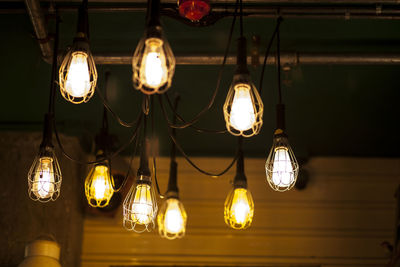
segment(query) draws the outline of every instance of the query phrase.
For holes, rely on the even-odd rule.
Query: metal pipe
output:
[[[35,0],[25,0],[26,8],[31,20],[35,33],[37,39],[42,53],[43,58],[46,62],[51,63],[52,53],[52,46],[51,46],[43,14],[40,5],[39,1]]]
[[[281,64],[284,65],[294,66],[299,65],[400,65],[400,53],[312,53],[290,52],[281,52]],[[223,56],[211,56],[203,55],[199,56],[195,55],[176,55],[176,63],[179,65],[220,65],[223,60]],[[128,65],[132,64],[132,55],[114,55],[98,54],[93,56],[96,64],[105,65]],[[236,65],[236,56],[228,56],[226,63],[228,65]],[[269,57],[267,63],[268,65],[272,65],[276,64],[276,57]],[[262,62],[264,58],[260,57],[259,61]],[[248,62],[251,62],[251,58],[248,56]]]

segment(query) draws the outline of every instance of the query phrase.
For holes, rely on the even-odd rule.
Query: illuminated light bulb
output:
[[[39,198],[48,198],[54,190],[54,172],[52,166],[52,159],[48,157],[44,157],[39,159],[40,163],[39,172],[38,170],[35,174],[32,191]]]
[[[85,194],[89,205],[96,207],[104,207],[108,205],[113,195],[114,191],[113,187],[112,176],[110,175],[110,171],[108,166],[102,164],[98,164],[92,168],[85,180]]]
[[[254,85],[249,80],[248,75],[235,75],[233,83],[229,91],[223,108],[227,131],[236,136],[250,137],[259,133],[263,122],[262,118],[263,114],[263,104],[260,96]]]
[[[156,38],[150,38],[145,41],[146,44],[140,72],[142,81],[145,86],[152,88],[157,88],[166,82],[168,78],[167,73],[166,58],[162,48],[163,40]]]
[[[93,95],[97,84],[97,71],[93,57],[89,49],[89,45],[84,41],[75,41],[73,47],[68,51],[63,60],[59,72],[59,77],[60,91],[63,97],[68,101],[72,103],[77,104],[88,102]]]
[[[297,178],[298,174],[299,166],[292,150],[290,146],[287,138],[281,130],[278,130],[274,138],[273,146],[269,155],[266,162],[266,174],[267,180],[273,190],[280,192],[290,190],[295,185]]]
[[[45,202],[52,200],[56,200],[59,196],[62,177],[58,162],[53,152],[52,148],[46,147],[43,152],[42,150],[39,155],[34,161],[28,174],[28,192],[31,199],[36,201]]]
[[[250,94],[250,86],[246,84],[237,84],[234,88],[235,92],[231,109],[230,120],[230,124],[236,129],[241,131],[245,131],[251,128],[255,122],[255,112],[254,108]]]
[[[123,209],[124,213],[124,227],[128,230],[133,230],[136,232],[150,231],[155,225],[154,221],[158,210],[157,202],[155,197],[154,190],[151,185],[150,177],[140,177],[136,184],[132,186],[124,201]]]
[[[225,223],[229,226],[235,229],[243,229],[247,228],[251,225],[254,213],[254,203],[250,191],[244,188],[234,188],[229,194],[225,202],[225,211],[224,213]]]
[[[87,59],[87,54],[82,52],[73,52],[72,55],[72,59],[68,71],[65,85],[65,89],[67,93],[76,98],[80,98],[88,94],[91,86],[90,83],[90,77]]]
[[[158,215],[157,219],[158,223],[159,233],[162,237],[169,239],[182,238],[185,234],[186,229],[187,215],[182,203],[177,198],[171,197],[166,200],[163,204]]]
[[[171,49],[167,41],[162,39],[161,37],[150,37],[148,38],[143,38],[139,43],[134,54],[132,63],[133,71],[133,83],[135,88],[146,94],[163,93],[170,87],[175,68],[175,59]]]

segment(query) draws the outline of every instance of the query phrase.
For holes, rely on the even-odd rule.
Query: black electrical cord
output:
[[[167,129],[170,137],[173,142],[182,155],[190,165],[200,172],[206,175],[214,177],[218,177],[223,175],[230,170],[230,169],[234,164],[236,162],[238,153],[235,153],[235,156],[230,164],[222,171],[218,173],[214,173],[208,172],[202,169],[195,164],[189,157],[185,152],[182,147],[178,142],[171,132],[172,128],[167,125]],[[168,117],[164,109],[162,109],[162,112],[166,122],[167,120],[168,122]],[[161,96],[158,96],[159,101],[161,107]]]
[[[242,0],[240,0],[240,37],[243,37],[244,36],[243,23],[243,5]]]
[[[153,168],[154,178],[156,186],[157,191],[160,198],[164,198],[164,195],[161,193],[157,177],[157,166],[155,153],[154,148],[154,142],[152,145],[152,152]],[[154,100],[153,102],[154,97],[150,97],[150,106],[151,112],[150,110],[151,116],[151,128],[152,142],[156,141],[155,140],[155,134],[154,111]]]
[[[182,129],[186,128],[198,122],[198,121],[202,116],[204,114],[210,110],[214,103],[219,90],[220,84],[221,83],[223,70],[226,63],[227,58],[229,51],[230,46],[234,28],[236,20],[237,15],[237,11],[239,3],[240,0],[236,0],[234,16],[232,22],[229,34],[228,41],[225,51],[224,58],[221,66],[220,67],[218,75],[216,88],[207,106],[202,109],[194,118],[183,124],[179,125],[169,125],[169,127],[173,128]]]
[[[282,98],[281,81],[281,71],[280,54],[280,30],[278,27],[277,36],[277,72],[278,78],[277,76],[278,88],[278,103],[281,104],[282,104]]]
[[[227,130],[226,129],[220,130],[214,130],[201,128],[194,125],[190,125],[189,127],[193,129],[197,132],[202,133],[209,133],[222,134],[227,132]],[[176,110],[174,108],[170,98],[169,97],[168,93],[164,93],[166,94],[163,94],[167,100],[168,105],[173,113],[174,114],[174,118],[177,117],[181,122],[186,123],[187,123],[183,118],[182,116],[178,114]],[[176,125],[176,122],[172,122],[172,124],[170,120],[166,121],[168,122],[169,127],[176,129],[177,128],[171,126]],[[163,103],[164,102],[161,102],[162,104],[161,108],[165,109]]]
[[[259,94],[261,95],[264,75],[265,70],[268,57],[269,54],[272,46],[272,44],[278,31],[279,31],[280,25],[283,20],[282,17],[279,16],[276,24],[275,29],[269,41],[265,54],[262,68],[260,78],[259,90]]]

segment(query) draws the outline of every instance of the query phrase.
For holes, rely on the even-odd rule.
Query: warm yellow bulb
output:
[[[229,194],[225,202],[225,221],[227,225],[235,229],[243,229],[248,227],[251,223],[253,218],[254,212],[254,204],[250,193],[247,189],[243,188],[236,188]]]
[[[163,46],[163,40],[156,38],[148,38],[145,42],[145,49],[140,70],[140,79],[143,84],[148,87],[153,88],[157,88],[161,86],[167,82],[168,78],[168,71],[166,63],[166,57],[164,53]]]
[[[68,94],[76,98],[81,98],[86,96],[89,92],[91,88],[90,77],[88,62],[88,55],[84,52],[79,51],[77,52],[73,52],[71,62],[68,70],[66,76],[65,89]]]
[[[231,109],[230,118],[230,124],[236,129],[240,131],[245,131],[251,129],[256,121],[256,117],[255,112],[253,101],[250,95],[250,86],[247,84],[241,83],[234,86],[235,91]]]
[[[272,183],[275,185],[283,188],[291,186],[294,181],[294,173],[293,168],[287,147],[277,147],[275,150],[274,163],[273,161]]]
[[[37,171],[34,176],[34,179],[32,185],[32,191],[35,196],[40,199],[43,199],[51,197],[54,191],[55,185],[54,172],[52,163],[53,159],[49,157],[43,157],[39,159],[39,167]]]
[[[131,209],[131,215],[133,222],[140,224],[146,225],[150,223],[153,219],[154,214],[153,203],[151,196],[151,186],[147,184],[138,184],[136,187],[134,198]]]
[[[98,207],[102,207],[107,206],[114,192],[112,182],[108,166],[102,165],[96,165],[90,172],[87,177],[85,181],[85,191],[88,202],[91,206]]]
[[[186,224],[187,216],[184,208],[181,202],[176,198],[170,198],[166,200],[166,201],[160,211],[158,217],[158,223],[159,231],[161,236],[170,239],[180,238],[184,236],[186,228]]]

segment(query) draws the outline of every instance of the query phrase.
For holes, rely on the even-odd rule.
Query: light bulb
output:
[[[227,129],[232,135],[239,136],[250,137],[259,133],[263,122],[262,120],[263,112],[263,104],[260,96],[254,85],[249,79],[248,75],[235,75],[234,80],[229,91],[223,107],[224,115]]]
[[[251,128],[255,122],[255,112],[253,103],[250,94],[250,86],[247,84],[238,84],[234,87],[235,93],[231,109],[230,122],[234,128],[241,131],[245,131]]]
[[[86,53],[80,52],[73,52],[72,55],[71,63],[70,63],[68,71],[65,85],[65,89],[67,93],[76,98],[80,98],[88,94],[91,87],[90,82],[90,77],[87,59],[88,57]]]
[[[165,91],[170,87],[175,68],[175,59],[171,49],[167,41],[162,39],[161,37],[144,37],[139,43],[135,51],[132,62],[133,72],[133,81],[135,88],[142,91],[143,93],[148,94],[161,93]]]
[[[39,159],[40,163],[40,166],[38,170],[35,174],[35,176],[32,189],[33,193],[39,198],[43,198],[42,199],[50,197],[50,196],[54,190],[54,172],[52,166],[52,159],[48,157],[43,157]]]
[[[37,201],[46,202],[50,200],[55,200],[58,198],[60,191],[62,177],[61,176],[61,172],[56,158],[53,152],[52,148],[45,148],[45,150],[40,152],[39,155],[35,159],[28,174],[28,192],[31,199]]]
[[[298,171],[298,164],[293,152],[289,144],[286,136],[282,135],[278,135],[274,140],[273,146],[269,155],[266,162],[266,172],[267,180],[272,188],[276,191],[285,191],[289,190],[294,186],[297,179]]]
[[[137,232],[142,232],[146,230],[150,231],[154,226],[154,222],[158,209],[157,202],[155,197],[154,190],[151,185],[150,177],[145,177],[144,182],[141,176],[136,184],[132,186],[124,201],[124,227],[129,230],[133,230]]]
[[[63,97],[68,101],[75,104],[86,102],[93,96],[97,82],[97,72],[94,60],[87,43],[83,42],[76,42],[71,50],[68,51],[63,60],[59,72],[59,79],[60,91]]]
[[[167,73],[166,58],[164,52],[162,48],[163,42],[161,39],[155,38],[150,38],[145,41],[146,44],[140,72],[141,76],[141,80],[143,84],[148,87],[153,88],[157,88],[166,82],[168,78]]]
[[[112,197],[114,192],[112,180],[108,166],[99,164],[92,168],[85,180],[85,192],[87,200],[88,200],[88,204],[94,207],[104,207],[108,205]]]
[[[170,239],[180,238],[184,236],[186,228],[186,223],[187,217],[186,212],[181,202],[176,198],[168,198],[164,203],[160,210],[157,218],[158,222],[159,232],[161,236]]]
[[[250,191],[244,188],[234,188],[229,194],[225,202],[225,211],[224,213],[225,223],[229,226],[235,229],[244,229],[250,226],[253,218],[254,212],[254,203]]]

